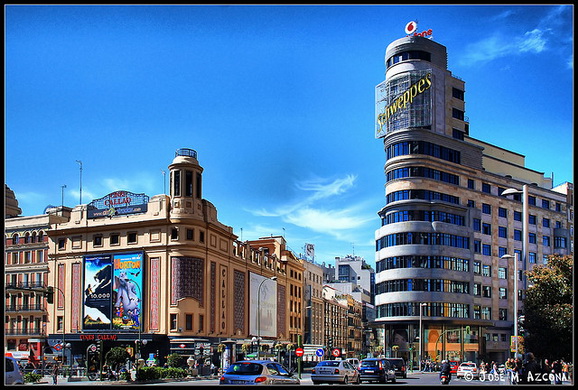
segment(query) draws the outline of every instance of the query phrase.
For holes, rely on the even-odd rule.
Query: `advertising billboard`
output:
[[[405,73],[387,80],[379,84],[376,88],[376,138],[380,138],[393,131],[414,127],[424,127],[431,126],[432,122],[432,92],[433,80],[431,70],[413,71]]]
[[[137,194],[127,191],[115,191],[101,198],[94,200],[87,205],[87,217],[89,218],[112,217],[118,215],[124,215],[142,213],[146,212],[148,208],[149,197],[144,194]]]
[[[141,325],[142,299],[142,282],[143,252],[134,252],[132,253],[122,253],[84,256],[84,279],[83,330],[121,329],[136,331]]]
[[[277,282],[261,275],[250,273],[250,334],[263,337],[277,337]]]

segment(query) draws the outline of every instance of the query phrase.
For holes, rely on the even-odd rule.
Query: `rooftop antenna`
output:
[[[353,258],[355,255],[355,250],[354,243],[350,243],[352,244]]]
[[[61,188],[61,207],[65,206],[64,205],[64,190],[67,186],[66,185],[62,185]]]
[[[82,205],[82,168],[82,161],[78,160],[75,161],[79,164],[80,176],[80,185],[79,183],[80,189],[79,204]]]

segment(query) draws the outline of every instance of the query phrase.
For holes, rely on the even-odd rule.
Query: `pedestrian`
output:
[[[562,368],[562,364],[560,360],[557,360],[553,362],[552,367],[552,372],[554,375],[554,380],[556,385],[561,385],[562,383],[562,374],[563,376]]]
[[[534,354],[531,352],[526,353],[526,360],[523,366],[522,372],[521,376],[520,381],[526,384],[545,384],[539,379],[542,374],[542,370],[537,362],[536,362]]]
[[[52,372],[53,384],[55,385],[59,384],[58,383],[59,368],[58,364],[55,364]]]

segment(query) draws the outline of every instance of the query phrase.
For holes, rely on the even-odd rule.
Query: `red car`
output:
[[[450,372],[451,374],[455,374],[457,373],[458,365],[459,367],[459,362],[455,361],[449,361],[450,368]]]

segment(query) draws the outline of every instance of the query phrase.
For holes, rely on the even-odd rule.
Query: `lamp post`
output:
[[[257,359],[261,358],[260,357],[260,345],[261,337],[260,333],[261,329],[261,314],[260,310],[261,292],[261,288],[264,282],[268,280],[270,280],[275,281],[278,277],[274,276],[267,279],[263,279],[259,284],[257,298],[258,298],[257,315]]]
[[[528,200],[528,188],[526,184],[524,184],[521,191],[510,187],[502,192],[503,196],[507,195],[518,194],[522,194],[522,257],[520,260],[518,252],[514,254],[517,256],[505,255],[501,258],[514,258],[514,270],[515,274],[514,279],[514,332],[515,346],[514,359],[518,353],[518,290],[517,286],[518,276],[518,261],[521,260],[525,269],[525,263],[527,254],[528,240],[528,228],[529,220],[528,207],[529,209]]]
[[[79,203],[81,206],[82,202],[82,161],[78,160],[75,161],[79,164],[80,176],[79,190],[80,196],[79,194],[80,203]]]
[[[518,288],[517,284],[518,278],[518,266],[519,256],[517,252],[514,256],[507,254],[504,255],[500,258],[507,259],[514,259],[514,280],[513,284],[514,294],[513,292],[514,298],[513,302],[514,326],[514,358],[516,358],[518,353]]]
[[[135,354],[137,362],[138,364],[138,359],[142,358],[141,357],[141,346],[142,344],[146,345],[146,341],[145,339],[143,344],[142,335],[142,323],[141,318],[142,306],[139,304],[142,303],[142,292],[139,285],[138,284],[133,282],[133,285],[137,287],[139,292],[139,297],[138,318],[137,316],[138,322],[138,337],[137,344],[138,348],[136,353]]]
[[[418,365],[418,370],[421,371],[422,367],[421,368],[422,358],[422,308],[428,304],[424,303],[420,303],[419,312],[419,351],[418,360],[419,358]]]

